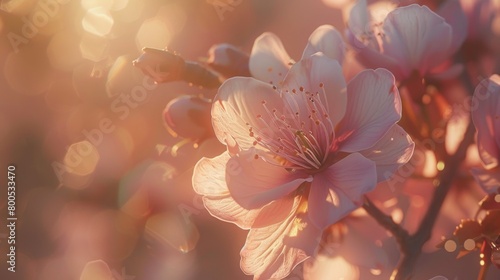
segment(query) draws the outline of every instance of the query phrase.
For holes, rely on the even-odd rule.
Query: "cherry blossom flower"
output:
[[[477,106],[472,108],[472,118],[477,130],[477,144],[480,157],[485,169],[472,169],[472,172],[478,182],[487,193],[495,192],[500,184],[500,124],[499,120],[500,108],[500,75],[492,75],[489,79],[485,79],[476,87],[473,98],[473,104]]]
[[[386,10],[380,11],[368,10],[366,0],[359,0],[352,9],[349,17],[347,35],[351,43],[358,52],[358,59],[366,66],[372,68],[383,67],[391,71],[395,76],[397,80],[403,80],[415,76],[419,78],[426,77],[438,79],[450,78],[455,76],[462,70],[459,65],[450,66],[448,60],[459,48],[465,38],[467,30],[465,15],[458,1],[447,1],[439,12],[441,15],[436,14],[427,7],[415,4],[396,8],[391,11]]]
[[[203,196],[205,206],[211,214],[222,220],[234,223],[244,229],[250,229],[245,246],[242,251],[241,267],[245,273],[255,275],[255,279],[283,278],[299,263],[314,254],[323,230],[360,206],[363,201],[363,195],[371,190],[411,157],[415,145],[405,131],[395,123],[401,118],[401,102],[393,75],[385,69],[367,70],[360,73],[346,85],[339,63],[320,52],[303,58],[292,66],[281,81],[271,84],[247,77],[237,77],[229,79],[221,86],[212,106],[212,121],[216,137],[227,146],[227,151],[218,157],[201,159],[194,168],[193,185],[196,192]]]

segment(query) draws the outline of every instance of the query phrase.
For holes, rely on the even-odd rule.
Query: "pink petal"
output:
[[[452,38],[452,30],[450,25],[445,22],[443,18],[431,11],[427,6],[411,5],[398,8],[388,14],[383,26],[383,52],[393,58],[400,63],[406,77],[414,70],[418,70],[421,75],[425,75],[428,70],[440,64],[450,56],[450,49]]]
[[[496,192],[499,188],[500,184],[500,168],[495,168],[490,170],[486,170],[477,168],[472,168],[471,171],[477,182],[486,193],[492,193]]]
[[[366,0],[358,0],[350,11],[348,22],[347,24],[350,32],[358,39],[361,44],[354,47],[359,47],[366,46],[379,52],[382,50],[380,46],[380,40],[381,24],[387,16],[387,14],[395,9],[397,5],[396,3],[388,1],[379,1],[375,3],[371,2],[369,10],[368,8]]]
[[[350,81],[347,87],[348,100],[346,113],[343,119],[339,125],[337,136],[340,143],[340,150],[348,152],[354,152],[367,149],[376,144],[386,133],[401,117],[401,102],[398,90],[395,84],[394,76],[388,71],[384,69],[379,69],[375,70],[365,70],[360,73]]]
[[[371,217],[366,214],[360,217],[350,216],[343,220],[344,221],[348,231],[345,235],[341,245],[336,251],[350,263],[359,266],[370,269],[380,269],[389,268],[391,264],[388,258],[389,253],[387,250],[377,243],[381,241],[384,241],[389,238],[387,231],[383,228]]]
[[[357,49],[356,57],[359,62],[368,68],[378,68],[378,67],[387,69],[394,74],[397,80],[401,80],[407,76],[407,71],[402,69],[400,64],[397,63],[399,62],[388,55],[381,53],[369,47],[364,45],[349,32],[347,32],[348,39],[353,46],[354,44],[356,51]]]
[[[358,153],[353,153],[328,168],[324,171],[315,175],[311,187],[309,197],[309,217],[316,226],[323,229],[338,221],[360,206],[362,202],[362,196],[373,189],[377,182],[376,166],[374,162],[364,157]]]
[[[252,78],[242,77],[235,77],[227,80],[222,84],[213,102],[212,109],[212,122],[216,136],[221,142],[228,145],[236,145],[243,149],[248,149],[252,147],[257,135],[251,136],[249,129],[251,127],[255,128],[261,133],[274,133],[272,127],[268,127],[274,123],[270,121],[271,116],[268,113],[262,103],[265,101],[268,107],[283,110],[283,102],[279,94],[270,85]],[[260,115],[262,119],[257,118]]]
[[[253,154],[249,152],[247,153],[240,153],[239,155],[228,160],[226,167],[226,182],[231,195],[238,204],[247,209],[254,209],[259,208],[275,200],[282,198],[286,196],[298,188],[303,182],[309,182],[313,179],[308,174],[297,172],[290,172],[282,167],[265,161],[261,158],[254,158]]]
[[[357,52],[356,57],[362,64],[369,68],[385,68],[392,72],[396,76],[398,80],[404,77],[400,65],[400,63],[392,57],[381,52],[380,44],[375,35],[381,31],[375,29],[374,25],[377,21],[368,10],[366,0],[358,0],[349,13],[348,27],[346,34],[347,39]]]
[[[253,280],[266,279],[282,279],[289,275],[293,268],[313,254],[321,238],[322,231],[314,226],[303,213],[302,208],[302,204],[307,202],[302,202],[300,196],[296,196],[294,199],[294,206],[292,210],[284,221],[267,227],[250,230],[244,247],[241,252],[241,268],[247,274],[255,275]]]
[[[261,208],[252,225],[253,229],[265,227],[278,223],[282,222],[286,219],[293,209],[294,201],[295,200],[288,196],[274,201]]]
[[[276,200],[262,208],[249,210],[242,207],[232,198],[229,191],[225,180],[227,163],[230,158],[229,153],[226,152],[212,159],[203,158],[196,164],[193,174],[193,188],[198,194],[203,195],[203,201],[205,207],[211,215],[223,221],[233,223],[243,229],[249,229],[252,227],[261,227],[270,225],[284,220],[292,209],[293,204],[293,200],[287,199]]]
[[[303,96],[298,96],[305,94],[299,91],[301,87],[308,92],[314,93],[318,92],[323,104],[326,108],[333,123],[336,124],[344,115],[346,109],[347,99],[345,92],[345,88],[346,84],[342,73],[342,69],[338,61],[330,58],[321,53],[317,53],[309,57],[303,59],[293,65],[284,81],[283,88],[289,91],[288,94],[284,94],[285,99],[292,98],[296,100],[295,102],[288,102],[293,109],[298,109],[301,119],[306,123],[310,122],[309,117],[310,113]],[[298,104],[299,108],[295,108],[293,104]],[[292,93],[292,90],[296,91],[296,95]],[[323,89],[319,86],[323,83]]]
[[[368,9],[366,0],[358,0],[355,4],[351,9],[349,15],[348,24],[349,32],[357,38],[363,37],[366,39],[371,39],[363,35],[365,35],[372,31],[372,19]],[[376,48],[378,51],[378,44],[370,44],[373,42],[369,42],[370,46]],[[360,41],[359,41],[360,45],[355,45],[359,47],[366,45]]]
[[[410,136],[398,125],[393,125],[393,127],[371,148],[361,152],[362,155],[376,163],[378,182],[388,180],[398,168],[407,163],[412,157],[415,145]]]
[[[194,191],[199,195],[214,197],[225,196],[229,194],[225,181],[226,167],[227,163],[231,157],[227,151],[211,159],[205,157],[201,158],[194,167],[192,181]]]
[[[322,25],[315,30],[310,36],[306,47],[303,52],[302,59],[307,58],[312,55],[318,52],[322,52],[328,57],[337,60],[341,65],[345,55],[345,46],[342,38],[340,34],[333,26],[329,25]]]
[[[446,0],[439,8],[437,14],[444,18],[447,23],[452,27],[452,39],[450,47],[450,54],[454,53],[460,48],[462,44],[465,40],[467,36],[468,30],[468,22],[467,17],[461,5],[460,1],[454,0]]]
[[[227,151],[219,156],[212,159],[203,158],[195,165],[192,179],[194,191],[203,196],[204,206],[212,216],[224,221],[234,223],[244,229],[249,229],[258,215],[259,209],[255,210],[247,210],[238,205],[230,195],[225,179],[225,167],[230,157]]]
[[[394,74],[397,80],[401,80],[407,76],[406,71],[402,70],[400,65],[396,60],[389,56],[385,54],[379,52],[371,48],[366,46],[361,46],[363,47],[356,48],[357,52],[355,56],[358,61],[362,64],[368,68],[383,68],[387,69]],[[363,44],[361,43],[356,43],[356,39],[348,32],[347,34],[348,38],[352,44]]]
[[[487,169],[490,169],[498,166],[498,161],[500,154],[499,150],[500,132],[500,77],[499,75],[494,75],[487,79],[483,80],[476,88],[473,96],[472,119],[477,130],[477,141],[480,158]]]
[[[249,64],[250,72],[255,78],[267,83],[271,82],[277,86],[282,80],[290,68],[289,63],[293,62],[292,60],[286,51],[280,39],[273,33],[266,32],[259,36],[255,41],[250,55]]]

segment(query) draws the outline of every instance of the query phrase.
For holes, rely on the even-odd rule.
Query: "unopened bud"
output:
[[[186,61],[178,55],[169,51],[149,48],[143,48],[144,53],[137,59],[133,61],[133,65],[141,69],[145,75],[150,76],[157,83],[163,83],[182,80],[197,86],[211,89],[218,88],[221,83],[218,75],[206,67],[206,66],[194,61]]]
[[[144,48],[143,53],[140,57],[133,61],[133,65],[142,70],[144,74],[150,76],[155,82],[160,83],[175,81],[182,79],[185,66],[185,61],[179,56],[166,50],[162,50],[149,48]]]
[[[170,101],[167,105],[163,113],[164,120],[168,130],[172,135],[181,137],[195,141],[201,141],[213,135],[213,132],[211,122],[211,100],[194,96],[180,96]]]
[[[250,76],[249,65],[249,55],[234,46],[230,44],[225,43],[212,46],[209,51],[208,65],[215,70],[223,75],[227,77],[240,76]]]

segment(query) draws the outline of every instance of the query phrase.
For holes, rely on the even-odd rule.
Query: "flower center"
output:
[[[314,93],[306,90],[302,86],[297,89],[285,90],[274,88],[282,97],[285,103],[281,111],[276,108],[270,108],[264,99],[261,103],[264,109],[265,115],[256,115],[256,119],[262,124],[258,128],[249,126],[249,135],[255,139],[254,144],[265,148],[274,154],[275,158],[283,161],[283,166],[294,169],[319,170],[325,163],[329,155],[329,151],[334,139],[334,126],[329,116],[325,92],[322,82],[319,86],[320,90]]]

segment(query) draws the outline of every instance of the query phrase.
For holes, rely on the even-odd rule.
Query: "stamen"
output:
[[[281,90],[274,86],[273,89],[277,90],[285,101],[284,111],[281,111],[276,108],[268,108],[266,100],[262,100],[261,103],[264,109],[264,113],[256,115],[256,118],[260,120],[261,125],[249,128],[249,135],[255,139],[253,146],[259,145],[273,153],[275,158],[281,159],[277,162],[261,158],[274,165],[296,169],[319,169],[328,157],[331,143],[333,142],[334,128],[333,124],[329,117],[326,101],[327,101],[323,83],[319,83],[320,92],[312,92],[307,90],[301,86],[298,90],[304,94],[297,94],[297,89],[285,89]],[[304,115],[302,114],[307,114],[310,123],[306,126]]]

